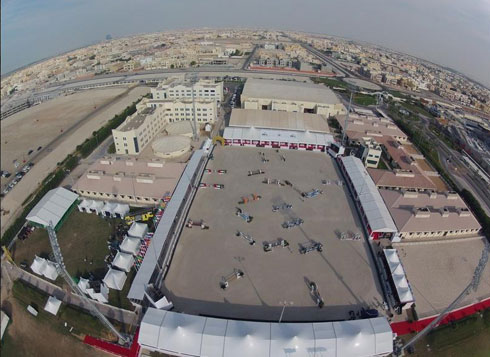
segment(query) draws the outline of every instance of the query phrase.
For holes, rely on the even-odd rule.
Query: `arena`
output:
[[[351,312],[357,313],[362,308],[380,308],[384,298],[365,235],[346,186],[337,183],[343,180],[333,160],[324,153],[243,147],[226,147],[216,146],[207,166],[187,218],[210,227],[206,229],[197,226],[183,228],[168,272],[162,284],[163,294],[174,303],[176,311],[199,315],[267,321],[278,321],[285,304],[283,320],[292,322],[346,320]],[[222,278],[234,272],[234,268],[244,272],[243,278],[231,281],[225,290],[219,287]],[[325,306],[320,310],[308,286],[315,281]],[[290,246],[276,246],[269,252],[264,252],[263,243],[276,241],[280,238],[286,240]],[[313,243],[322,243],[323,250],[300,255],[300,248]],[[305,223],[291,228],[283,228],[282,223],[300,217]],[[250,224],[236,214],[238,208],[253,217]],[[301,193],[312,191],[319,188],[323,193],[311,198],[303,197]],[[256,240],[253,246],[242,236],[237,236],[238,230]],[[273,211],[273,205],[291,204],[292,208]],[[341,240],[342,233],[361,237],[357,240]],[[249,176],[249,171],[261,170],[265,173]],[[270,184],[262,183],[269,178]],[[293,185],[284,184],[286,180]],[[273,183],[278,179],[281,184]]]

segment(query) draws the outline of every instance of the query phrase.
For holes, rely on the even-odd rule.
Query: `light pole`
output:
[[[294,302],[290,301],[280,301],[279,304],[282,305],[282,308],[279,320],[278,322],[281,323],[285,309],[288,306],[293,306],[294,304]]]

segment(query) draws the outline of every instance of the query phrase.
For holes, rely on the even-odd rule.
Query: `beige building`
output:
[[[335,93],[325,86],[308,83],[303,83],[290,81],[253,79],[251,78],[246,81],[241,97],[242,109],[266,110],[292,112],[319,114],[328,117],[347,113],[346,110]]]
[[[185,167],[184,163],[170,163],[160,159],[154,159],[150,161],[142,160],[135,158],[129,159],[109,156],[103,158],[92,164],[84,174],[75,184],[71,189],[81,196],[93,199],[122,202],[135,206],[151,206],[157,204],[160,199],[168,192],[172,193]]]
[[[358,115],[354,113],[350,113],[347,122],[345,121],[346,117],[345,115],[337,117],[339,123],[343,132],[344,130],[351,144],[359,144],[366,138],[372,138],[379,141],[385,137],[390,137],[402,143],[407,142],[408,138],[404,132],[400,130],[390,118],[371,116]]]
[[[174,77],[162,82],[155,88],[151,90],[153,99],[159,100],[164,99],[192,99],[192,92],[194,92],[194,99],[204,99],[206,100],[213,99],[219,102],[223,101],[223,82],[216,82],[213,80],[206,80],[202,79],[198,81],[193,85],[189,82],[184,81],[176,77]]]
[[[360,149],[360,157],[366,167],[371,168],[377,168],[382,154],[382,149],[380,145],[373,139],[369,138],[364,138],[361,144]]]
[[[434,191],[426,191],[422,192],[403,190],[403,191],[379,189],[379,191],[397,227],[401,238],[407,239],[422,238],[431,238],[477,236],[481,228],[478,222],[459,195],[453,192],[438,193]]]
[[[116,129],[112,131],[114,141],[117,154],[124,155],[137,155],[163,130],[167,123],[183,121],[190,121],[194,119],[194,107],[196,112],[196,121],[203,124],[216,121],[217,112],[217,104],[215,100],[211,99],[206,99],[195,100],[194,105],[192,100],[184,99],[165,99],[161,100],[145,100],[137,105],[137,112],[130,116]]]

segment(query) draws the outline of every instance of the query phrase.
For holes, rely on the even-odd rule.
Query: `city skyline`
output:
[[[372,43],[424,59],[455,70],[484,85],[490,87],[490,66],[486,60],[490,55],[490,36],[487,30],[490,22],[490,2],[486,0],[462,5],[454,1],[447,2],[433,1],[427,5],[419,1],[409,2],[399,1],[395,3],[377,0],[380,6],[370,6],[353,1],[324,4],[311,1],[301,5],[305,8],[298,14],[294,2],[284,1],[279,9],[270,3],[265,5],[253,0],[245,6],[234,4],[228,8],[224,2],[212,0],[204,5],[189,1],[185,4],[172,1],[164,3],[156,0],[146,0],[137,4],[128,2],[114,9],[110,1],[96,5],[92,1],[81,3],[77,1],[65,2],[52,0],[40,6],[31,1],[20,3],[9,1],[2,3],[2,75],[34,62],[102,41],[108,33],[117,38],[138,34],[202,27],[221,28],[226,27],[271,28],[319,33]],[[147,8],[156,9],[143,17],[144,21],[135,20],[131,15]],[[288,13],[294,13],[298,17],[294,24],[288,21]],[[393,18],[402,14],[405,21],[397,22]],[[214,17],[217,7],[219,6],[219,20]],[[348,13],[353,5],[360,11]],[[261,5],[261,13],[252,10]],[[107,21],[111,16],[121,21]],[[318,16],[325,15],[325,21]],[[181,16],[187,16],[185,22]],[[439,36],[438,44],[434,44]],[[234,14],[227,14],[229,10]]]

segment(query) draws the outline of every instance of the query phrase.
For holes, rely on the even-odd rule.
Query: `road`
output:
[[[20,279],[34,286],[52,296],[54,296],[65,303],[76,306],[85,310],[89,310],[89,308],[83,301],[81,297],[69,291],[66,291],[57,286],[26,271],[12,264],[6,260],[2,258],[1,268],[2,284],[12,284],[13,281]],[[122,309],[109,305],[93,301],[101,313],[108,318],[121,322],[128,325],[134,325],[138,323],[139,315],[132,311]],[[10,290],[11,286],[7,286],[7,290]]]

